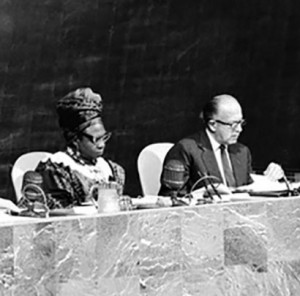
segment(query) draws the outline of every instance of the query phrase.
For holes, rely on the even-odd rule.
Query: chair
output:
[[[34,151],[36,152],[29,152],[22,155],[18,158],[17,159],[13,165],[12,169],[11,174],[12,181],[16,197],[16,201],[19,201],[21,197],[21,190],[23,178],[24,173],[29,170],[34,170],[40,161],[49,158],[52,154],[48,152],[38,151]]]
[[[160,178],[162,171],[163,162],[165,157],[167,153],[174,144],[172,143],[155,143],[147,146],[140,152],[138,158],[137,162],[139,177],[143,193],[143,195],[157,195],[159,191],[160,187]]]

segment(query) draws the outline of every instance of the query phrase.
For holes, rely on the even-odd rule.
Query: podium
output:
[[[300,234],[300,197],[290,197],[288,198],[271,198],[195,206],[149,209],[115,213],[57,217],[42,219],[18,217],[0,224],[1,233],[0,256],[1,279],[0,290],[3,295],[99,295],[103,296],[120,295],[136,296],[149,295],[179,296],[184,295],[229,295],[296,295],[300,289]]]

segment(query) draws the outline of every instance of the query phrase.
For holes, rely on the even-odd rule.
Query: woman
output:
[[[59,124],[62,129],[64,137],[66,141],[66,149],[53,154],[46,162],[41,162],[35,170],[43,176],[43,187],[46,193],[48,206],[50,209],[70,207],[74,205],[79,205],[88,200],[91,192],[91,188],[94,184],[101,183],[118,182],[122,191],[125,181],[125,173],[122,167],[115,163],[103,157],[105,146],[111,135],[105,128],[101,118],[102,110],[102,100],[100,95],[95,93],[89,88],[79,88],[59,100],[57,104],[57,111],[59,119]]]

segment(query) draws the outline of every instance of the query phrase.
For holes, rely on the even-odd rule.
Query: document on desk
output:
[[[288,191],[293,189],[296,187],[292,184],[287,184],[284,182],[273,181],[263,175],[254,174],[250,174],[254,182],[248,185],[242,186],[236,188],[235,192],[247,192],[252,195],[261,196],[269,196],[271,197],[282,196],[286,195]]]
[[[170,197],[159,196],[151,195],[146,195],[146,196],[139,198],[132,198],[132,203],[135,208],[140,209],[148,209],[155,208],[172,206],[172,202]]]
[[[17,213],[21,212],[21,209],[17,206],[10,200],[3,198],[0,197],[0,209],[3,209],[12,211]]]

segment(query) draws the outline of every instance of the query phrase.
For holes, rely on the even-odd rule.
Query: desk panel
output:
[[[109,296],[114,295],[143,296],[220,295],[225,296],[245,295],[250,296],[299,295],[300,287],[300,197],[290,197],[197,206],[140,210],[113,214],[100,214],[42,219],[28,218],[15,218],[14,222],[1,224],[0,257],[0,295],[73,295],[94,295]]]

